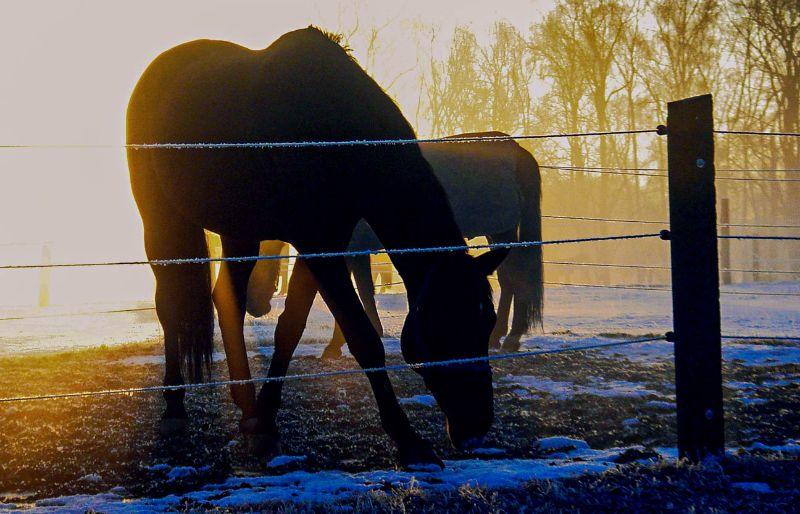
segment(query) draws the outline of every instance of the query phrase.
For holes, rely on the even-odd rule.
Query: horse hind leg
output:
[[[210,267],[207,263],[194,264],[152,265],[156,281],[156,312],[164,333],[165,365],[164,386],[184,385],[183,370],[184,366],[193,380],[199,380],[210,364],[213,344],[213,309],[211,301]],[[182,223],[179,218],[172,216],[158,218],[157,222],[143,217],[145,230],[145,248],[149,260],[187,258],[208,258],[208,253],[204,232],[200,227]],[[169,435],[179,432],[185,427],[188,417],[184,405],[185,389],[164,391],[166,406],[160,425],[160,433]]]
[[[505,339],[502,346],[503,351],[510,352],[515,352],[519,350],[521,346],[520,339],[529,331],[528,317],[528,313],[531,307],[530,302],[526,301],[516,294],[514,297],[514,310],[511,330]]]
[[[497,319],[489,340],[489,348],[498,349],[501,347],[500,340],[507,335],[508,325],[512,300],[512,295],[509,291],[509,288],[501,286],[501,292],[497,310]]]
[[[500,287],[500,296],[497,309],[497,319],[489,340],[489,347],[497,349],[501,347],[500,340],[507,335],[511,307],[513,295],[513,278],[512,271],[505,260],[497,269],[498,280]],[[490,243],[512,242],[516,240],[516,233],[512,231],[505,233],[486,237]]]
[[[267,259],[256,262],[250,274],[248,285],[246,309],[249,314],[254,317],[261,317],[272,311],[271,301],[278,289],[281,270],[284,264],[284,259]],[[259,246],[259,256],[276,256],[281,255],[286,243],[279,241],[262,241]]]

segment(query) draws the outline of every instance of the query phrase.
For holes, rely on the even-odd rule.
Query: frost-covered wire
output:
[[[722,335],[721,337],[724,339],[739,340],[764,340],[787,341],[800,341],[800,336],[784,336],[762,335],[752,336],[730,335]]]
[[[741,135],[764,136],[768,137],[772,136],[783,137],[800,137],[800,133],[788,132],[776,132],[758,131],[736,130],[714,130],[713,132],[716,134],[731,135]]]
[[[57,149],[64,148],[79,149],[102,148],[124,148],[136,150],[166,149],[171,150],[247,149],[264,149],[336,147],[375,146],[387,146],[408,145],[424,143],[463,143],[498,142],[522,140],[622,135],[635,134],[656,133],[658,129],[635,129],[629,130],[536,134],[512,135],[449,137],[429,138],[383,139],[359,140],[308,141],[204,142],[129,143],[120,145],[108,144],[12,144],[0,145],[0,149]]]
[[[243,380],[233,380],[175,385],[150,386],[145,387],[48,394],[10,397],[0,398],[0,403],[8,403],[40,400],[91,397],[114,395],[127,395],[141,393],[209,388],[225,386],[326,378],[382,372],[394,372],[489,362],[525,358],[544,355],[595,350],[664,340],[665,336],[592,344],[546,350],[536,350],[521,352],[490,355],[486,356],[402,364],[362,369],[351,369],[291,375],[280,377],[262,377]]]
[[[403,248],[395,249],[377,249],[331,252],[324,252],[289,255],[260,255],[233,257],[223,257],[191,258],[124,261],[115,261],[93,262],[8,265],[0,265],[0,270],[7,269],[32,269],[55,268],[90,267],[144,265],[159,266],[189,264],[204,264],[218,262],[249,262],[267,260],[328,258],[361,256],[382,254],[395,255],[405,254],[467,251],[471,249],[520,248],[577,243],[637,239],[661,237],[661,233],[646,233],[642,234],[633,234],[539,241],[502,242],[485,244]]]
[[[795,241],[800,241],[800,236],[766,236],[743,234],[737,234],[733,235],[718,235],[717,237],[720,239],[726,239],[749,240],[772,240]]]
[[[595,217],[581,216],[559,215],[542,215],[542,218],[549,219],[585,221],[593,221],[613,223],[647,224],[662,225],[669,225],[669,221],[633,219],[627,218],[613,218]],[[737,223],[719,223],[717,227],[740,228],[754,228],[777,229],[800,229],[800,225],[778,224],[759,224]]]

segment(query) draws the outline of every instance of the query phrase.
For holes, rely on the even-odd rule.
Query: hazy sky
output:
[[[549,0],[496,0],[492,2],[469,0],[342,1],[322,0],[270,1],[154,0],[1,0],[3,15],[0,19],[0,144],[121,144],[124,140],[124,117],[127,100],[138,77],[150,61],[162,51],[180,43],[197,38],[227,39],[255,49],[265,47],[284,32],[312,24],[335,30],[354,26],[354,5],[358,5],[360,27],[389,25],[382,31],[382,69],[371,70],[379,81],[411,69],[392,90],[409,118],[413,120],[419,67],[415,60],[418,42],[412,37],[415,23],[440,27],[439,51],[445,48],[456,25],[469,24],[480,37],[486,37],[492,22],[502,18],[524,28],[550,6]],[[139,258],[143,256],[141,226],[130,194],[124,152],[120,149],[86,149],[82,150],[0,150],[0,172],[5,180],[0,192],[0,243],[54,241],[53,257],[55,261]],[[73,276],[53,297],[78,301],[125,292],[122,296],[149,296],[151,282],[147,268],[139,271],[61,274],[53,276],[60,281]],[[19,298],[35,298],[36,273],[1,273],[0,305]],[[38,260],[38,248],[0,246],[0,261],[28,262]],[[108,278],[116,275],[127,277],[126,282]]]

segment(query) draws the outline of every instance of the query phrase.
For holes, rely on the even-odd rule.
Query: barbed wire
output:
[[[587,221],[594,221],[614,223],[648,224],[665,225],[669,225],[669,221],[650,220],[615,218],[592,217],[584,216],[554,215],[542,215],[541,218],[566,220]],[[717,225],[718,227],[741,228],[795,229],[800,229],[800,225],[762,224],[735,223],[722,223]]]
[[[612,285],[562,282],[546,281],[545,280],[544,285],[551,285],[571,287],[599,288],[616,289],[648,291],[671,292],[671,288],[661,287],[639,286]]]
[[[670,292],[673,290],[669,287],[634,286],[616,285],[596,284],[561,282],[555,282],[545,281],[544,285],[553,285],[571,287],[600,288],[646,291],[666,292]],[[769,292],[757,291],[752,292],[738,291],[729,291],[721,290],[719,294],[724,295],[762,296],[789,297],[800,297],[800,293]],[[493,281],[498,279],[492,277]]]
[[[646,172],[668,172],[668,168],[656,168],[652,167],[638,168],[625,167],[593,166],[549,165],[540,165],[541,168],[571,171],[623,171]],[[800,168],[716,168],[716,172],[737,173],[766,173],[770,172],[779,173],[796,173],[800,172]]]
[[[213,142],[185,142],[106,144],[10,144],[0,145],[0,149],[80,149],[103,148],[123,148],[137,150],[168,149],[172,150],[223,149],[264,149],[330,147],[377,146],[386,146],[409,145],[424,143],[458,143],[505,142],[519,140],[621,135],[657,133],[657,129],[634,129],[628,130],[536,134],[423,138],[331,140],[307,141]]]
[[[29,401],[131,394],[209,388],[225,386],[317,379],[380,372],[394,372],[500,361],[525,358],[544,355],[595,350],[664,340],[666,336],[659,336],[639,339],[582,345],[564,348],[495,354],[486,356],[411,363],[359,369],[350,369],[312,373],[288,375],[281,377],[262,377],[243,380],[230,380],[174,385],[151,386],[134,388],[115,389],[9,397],[0,398],[0,403],[24,402]]]
[[[324,252],[289,255],[262,255],[231,257],[215,257],[145,260],[66,263],[6,265],[0,266],[0,270],[87,267],[146,265],[156,266],[190,264],[204,264],[218,262],[247,262],[268,260],[308,259],[325,258],[348,257],[383,254],[392,255],[419,253],[429,253],[467,251],[471,249],[520,248],[577,243],[640,239],[646,238],[661,237],[662,233],[644,233],[642,234],[633,234],[539,241],[527,241],[494,243],[470,245],[460,245],[390,249],[377,249],[331,252]]]
[[[800,341],[800,336],[752,336],[730,335],[722,335],[721,337],[722,339],[743,340],[765,340],[788,341]]]
[[[540,165],[540,168],[545,169],[551,169],[565,171],[573,171],[586,173],[619,175],[632,176],[659,177],[666,177],[669,175],[662,173],[640,173],[639,170],[634,170],[628,171],[621,168],[617,169],[605,168],[589,168],[566,166],[562,166]]]
[[[744,234],[738,234],[736,235],[717,235],[718,239],[727,239],[750,240],[772,240],[795,241],[800,241],[800,236],[764,236]]]
[[[745,177],[715,176],[716,180],[725,181],[734,181],[757,182],[776,182],[780,183],[793,182],[800,182],[800,179],[788,178],[772,178],[750,177]]]
[[[587,167],[565,166],[540,165],[540,168],[564,171],[571,171],[584,173],[616,175],[646,177],[652,177],[667,178],[669,175],[665,173],[653,173],[650,171],[667,171],[659,168],[644,168],[640,169],[630,168]],[[800,179],[786,178],[739,177],[721,176],[716,176],[715,179],[722,181],[743,181],[766,182],[800,182]],[[647,174],[642,172],[647,170]]]
[[[774,132],[758,131],[736,130],[713,130],[714,134],[733,135],[742,135],[765,136],[790,137],[800,137],[800,133],[786,132]]]
[[[740,228],[755,228],[796,229],[800,229],[800,225],[796,225],[756,224],[752,224],[740,223],[736,224],[726,223],[716,225],[719,227]]]
[[[626,268],[636,269],[659,270],[670,271],[672,266],[633,264],[601,263],[593,263],[566,261],[550,261],[544,260],[543,264],[571,266],[600,267],[619,268],[628,269]],[[719,271],[724,272],[762,273],[775,274],[791,274],[793,275],[800,274],[800,271],[784,270],[765,270],[753,269],[731,268],[720,268]]]
[[[44,319],[70,317],[81,316],[87,316],[108,314],[131,313],[156,310],[155,307],[139,307],[141,308],[116,309],[97,311],[90,311],[72,312],[45,314],[36,314],[24,316],[18,316],[4,317],[0,318],[0,321],[16,321],[30,319]]]

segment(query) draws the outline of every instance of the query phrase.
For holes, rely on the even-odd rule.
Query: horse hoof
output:
[[[444,463],[438,456],[431,446],[427,441],[421,440],[412,446],[399,449],[398,455],[398,462],[401,468],[412,471],[438,471],[444,469]]]
[[[519,338],[507,337],[504,341],[501,350],[506,353],[513,353],[519,351],[521,344]]]
[[[279,436],[275,434],[257,433],[245,433],[244,435],[246,446],[249,452],[260,459],[267,459],[282,453],[281,445]]]
[[[254,417],[252,418],[241,419],[239,423],[239,429],[242,434],[257,434],[258,419]]]
[[[491,349],[495,349],[496,350],[501,348],[500,338],[498,337],[496,338],[491,338],[489,341],[488,347]]]
[[[164,417],[160,420],[158,430],[160,435],[167,437],[177,435],[182,433],[185,431],[189,421],[185,418]]]
[[[320,358],[324,360],[336,360],[342,358],[342,351],[340,347],[336,347],[334,346],[328,345],[324,350]]]

